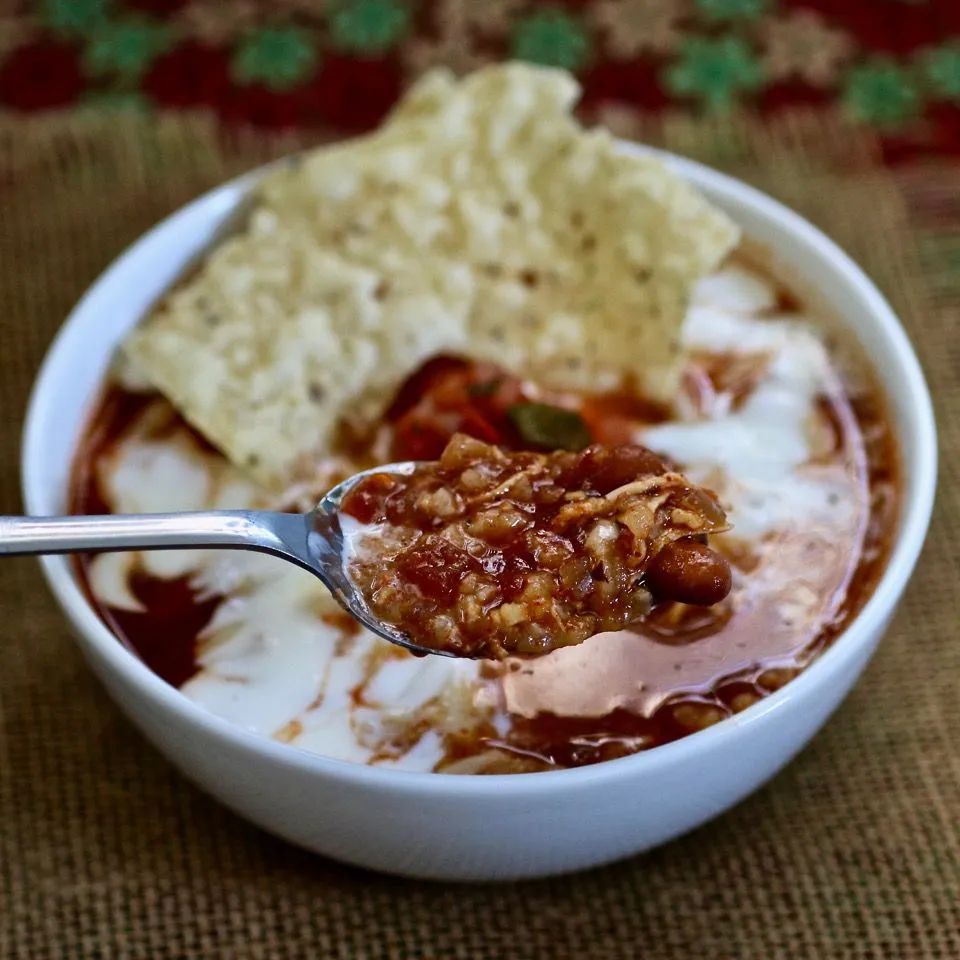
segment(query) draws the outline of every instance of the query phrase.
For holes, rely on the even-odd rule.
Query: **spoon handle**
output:
[[[120,551],[207,547],[242,548],[287,555],[289,551],[278,535],[276,528],[278,519],[286,515],[238,510],[183,513],[127,515],[35,517],[0,516],[0,556],[64,553],[90,551]]]

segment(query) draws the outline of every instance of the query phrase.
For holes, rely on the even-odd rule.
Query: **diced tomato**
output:
[[[440,355],[427,361],[402,384],[386,414],[386,419],[395,420],[417,405],[443,380],[447,379],[452,374],[460,373],[472,367],[470,361],[450,356]]]
[[[462,410],[459,426],[455,432],[465,433],[470,436],[488,443],[495,444],[502,442],[503,435],[495,426],[480,413],[471,407],[467,407]]]
[[[398,481],[388,474],[381,473],[372,475],[359,482],[344,498],[341,504],[341,510],[363,523],[372,523],[383,519],[386,499],[398,487]]]
[[[564,485],[589,485],[600,494],[605,494],[621,486],[646,475],[664,473],[667,469],[667,464],[663,459],[644,447],[634,446],[609,447],[591,446],[580,453],[572,467],[560,477]]]
[[[456,430],[440,422],[436,416],[415,407],[396,422],[391,449],[393,457],[398,460],[434,460],[440,457],[450,437]]]
[[[594,442],[610,446],[637,443],[639,431],[646,425],[661,422],[668,417],[665,410],[630,393],[620,392],[587,396],[579,412],[587,425]]]
[[[450,604],[456,596],[460,582],[468,572],[477,568],[478,564],[470,555],[454,546],[450,541],[442,537],[429,534],[420,539],[397,557],[396,564],[401,576],[420,590],[424,596],[438,603]]]
[[[504,373],[492,364],[474,363],[441,356],[428,362],[403,385],[390,409],[390,416],[394,421],[393,456],[397,459],[429,460],[438,458],[451,437],[460,432],[491,444],[508,445],[515,437],[506,415],[506,410],[524,396],[522,381]]]

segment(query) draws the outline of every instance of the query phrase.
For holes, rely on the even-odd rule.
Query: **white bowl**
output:
[[[642,851],[696,827],[735,804],[779,770],[807,743],[852,686],[877,645],[912,571],[927,530],[935,487],[936,436],[929,394],[910,343],[887,302],[864,274],[833,242],[793,212],[742,183],[690,161],[668,156],[669,163],[741,224],[747,236],[775,254],[775,261],[804,289],[816,290],[861,344],[889,400],[904,464],[903,511],[888,566],[872,598],[835,644],[795,680],[747,710],[708,729],[654,750],[588,767],[527,775],[463,776],[378,769],[317,756],[247,732],[203,710],[162,681],[115,639],[87,602],[67,558],[50,556],[41,560],[50,587],[75,628],[82,651],[114,699],[148,738],[195,783],[244,817],[297,844],[344,861],[392,873],[444,879],[489,879],[539,876],[589,867]],[[206,243],[260,175],[258,171],[211,191],[163,221],[137,242],[100,277],[73,311],[48,353],[31,399],[23,444],[23,485],[27,511],[37,515],[62,513],[73,452],[117,343]]]

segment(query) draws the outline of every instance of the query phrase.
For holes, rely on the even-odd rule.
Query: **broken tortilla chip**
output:
[[[575,81],[562,71],[510,63],[483,69],[459,82],[442,70],[428,74],[412,89],[380,130],[369,136],[315,151],[268,173],[257,188],[250,220],[241,233],[219,244],[192,278],[170,294],[127,340],[126,351],[152,381],[210,441],[269,488],[278,490],[308,474],[345,416],[371,418],[381,413],[399,384],[427,358],[443,352],[484,359],[557,388],[601,390],[630,379],[655,400],[669,400],[676,388],[680,365],[680,331],[695,282],[720,262],[739,239],[736,225],[654,157],[625,151],[603,130],[585,131],[570,114],[579,92]]]

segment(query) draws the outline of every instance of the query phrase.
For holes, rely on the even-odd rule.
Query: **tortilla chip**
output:
[[[444,351],[487,360],[560,388],[604,389],[630,377],[651,397],[668,400],[677,386],[680,328],[696,281],[716,266],[737,241],[736,226],[654,158],[623,153],[605,131],[584,132],[570,114],[579,87],[562,71],[512,64],[486,68],[459,82],[442,71],[424,76],[375,135],[315,151],[263,178],[246,232],[221,244],[194,278],[172,294],[128,340],[128,350],[160,390],[227,455],[274,489],[308,473],[311,461],[328,450],[336,426],[345,415],[376,416],[405,377],[428,357]]]

